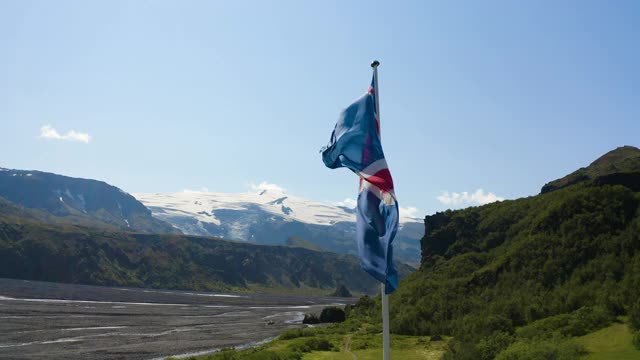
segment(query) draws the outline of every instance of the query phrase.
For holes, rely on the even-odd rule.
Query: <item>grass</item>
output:
[[[302,356],[302,360],[354,360],[352,353],[356,355],[358,360],[378,360],[382,358],[382,339],[381,334],[372,332],[370,327],[365,326],[348,330],[346,326],[336,325],[323,328],[306,329],[294,337],[288,337],[284,336],[257,348],[236,352],[234,357],[222,357],[218,354],[190,358],[202,360],[242,359],[249,356],[253,359],[271,359],[267,353],[285,354],[297,351]],[[588,352],[583,360],[635,360],[640,359],[640,350],[635,349],[632,343],[632,335],[627,324],[618,321],[610,326],[584,336],[573,338],[576,343],[583,345]],[[391,348],[391,355],[393,359],[413,360],[441,360],[446,352],[450,338],[446,338],[442,341],[430,341],[429,337],[416,336],[392,335]],[[300,350],[312,339],[322,340],[331,343],[332,351],[318,351]],[[350,352],[344,347],[348,342]]]
[[[590,354],[585,357],[585,360],[608,360],[612,359],[621,360],[635,360],[640,359],[640,350],[635,349],[632,344],[632,335],[627,325],[622,323],[615,323],[608,327],[578,338],[575,340],[584,346]]]
[[[429,342],[429,337],[392,335],[391,350],[391,359],[416,360],[441,360],[446,350],[447,341]],[[356,335],[351,335],[351,351],[357,356],[358,360],[378,360],[382,358],[382,339],[381,335]],[[315,352],[306,354],[303,360],[353,360],[352,355],[345,351],[344,345],[348,336],[344,336],[340,348],[340,352]]]
[[[379,360],[382,356],[382,334],[372,334],[364,332],[360,329],[353,332],[346,332],[342,327],[307,329],[304,336],[292,338],[279,338],[271,342],[256,348],[232,353],[233,356],[225,356],[221,353],[192,357],[188,359],[207,360],[213,360],[242,359],[246,357],[253,359],[268,359],[267,353],[285,354],[294,351],[300,352],[301,347],[312,339],[325,340],[332,344],[332,351],[320,351],[302,352],[302,360],[354,360],[352,353],[356,355],[358,360]],[[391,355],[393,359],[414,360],[441,360],[446,350],[448,340],[431,342],[428,337],[392,335],[391,348]],[[344,347],[348,342],[351,353]]]

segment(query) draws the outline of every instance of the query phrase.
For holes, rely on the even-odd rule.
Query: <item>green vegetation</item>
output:
[[[229,350],[202,356],[187,358],[189,360],[330,360],[353,360],[353,353],[360,360],[378,360],[382,358],[382,351],[381,346],[375,345],[382,342],[381,336],[347,335],[318,335],[311,338],[288,340],[279,339],[260,347],[243,351]],[[437,360],[442,358],[446,348],[446,342],[431,342],[427,339],[421,337],[403,336],[397,336],[393,338],[391,355],[393,359],[412,360]],[[354,348],[354,344],[367,344],[367,348]]]
[[[572,313],[553,316],[542,319],[520,328],[516,330],[517,338],[522,339],[533,340],[539,338],[547,339],[556,338],[581,336],[602,328],[607,326],[614,320],[610,314],[602,308],[598,307],[583,307]]]
[[[347,306],[344,311],[349,314],[347,321],[322,327],[292,329],[284,332],[274,341],[255,348],[240,351],[234,350],[226,350],[213,354],[189,358],[193,360],[264,360],[353,360],[354,353],[361,360],[379,360],[382,356],[382,345],[381,328],[378,322],[379,314],[379,306],[374,299],[365,296],[354,306]],[[412,360],[423,359],[441,359],[446,350],[448,338],[442,341],[430,341],[429,337],[394,335],[391,341],[392,350],[391,354],[394,359]]]
[[[549,339],[547,340],[519,341],[510,346],[496,357],[496,360],[533,360],[544,359],[567,360],[579,359],[586,353],[583,347],[569,340],[559,339]]]
[[[335,306],[325,307],[321,312],[320,317],[315,314],[304,314],[303,324],[308,324],[331,323],[338,323],[346,321],[346,316],[345,311],[341,308]]]
[[[297,236],[289,236],[287,239],[286,244],[287,246],[303,248],[316,251],[325,251],[327,250],[323,249],[317,245],[305,239],[301,238]]]
[[[113,286],[134,286],[173,289],[252,291],[256,290],[299,291],[324,295],[339,284],[345,284],[359,293],[377,292],[377,282],[359,268],[358,260],[353,256],[282,246],[258,245],[197,236],[127,233],[104,228],[89,228],[67,224],[50,224],[24,218],[5,217],[0,212],[0,277],[34,280]],[[402,275],[409,271],[409,266],[399,266]]]
[[[330,307],[325,307],[322,311],[319,319],[321,323],[337,323],[346,321],[345,311],[338,307],[332,306]]]
[[[568,339],[608,326],[616,316],[629,315],[631,325],[639,318],[636,303],[640,296],[640,204],[640,181],[615,185],[602,182],[580,182],[532,197],[461,210],[438,213],[425,219],[426,232],[422,242],[422,262],[420,270],[406,278],[391,298],[392,332],[413,335],[443,334],[453,336],[446,359],[528,358],[536,348],[566,358],[579,358],[581,347]],[[639,149],[621,148],[596,161],[596,165],[608,164],[607,169],[634,169],[640,165]]]

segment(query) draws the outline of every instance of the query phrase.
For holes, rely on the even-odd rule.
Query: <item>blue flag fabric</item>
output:
[[[331,136],[329,145],[322,150],[323,163],[331,169],[343,167],[349,168],[360,177],[360,184],[357,205],[357,214],[356,235],[361,267],[379,281],[385,283],[387,295],[397,288],[397,272],[393,263],[393,250],[392,243],[398,229],[399,209],[394,190],[393,181],[386,162],[381,144],[374,86],[373,80],[369,91],[343,111]]]

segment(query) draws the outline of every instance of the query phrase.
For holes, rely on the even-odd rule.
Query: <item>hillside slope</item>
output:
[[[306,288],[332,290],[342,283],[353,291],[364,293],[375,293],[378,289],[378,283],[361,269],[356,257],[293,247],[257,245],[196,236],[127,233],[107,229],[89,228],[66,224],[49,224],[22,219],[17,223],[14,219],[0,217],[0,277],[84,284],[152,287],[157,288],[200,290],[250,290],[255,288],[298,289]],[[405,265],[399,264],[400,276],[406,276],[411,269]]]
[[[118,188],[101,181],[75,178],[45,172],[17,170],[0,168],[0,196],[17,205],[31,211],[31,216],[37,216],[40,220],[48,222],[61,222],[92,226],[103,226],[107,225],[123,229],[154,233],[180,233],[177,229],[165,222],[154,218],[146,207],[132,196]]]
[[[541,193],[545,193],[557,190],[574,184],[581,183],[600,185],[608,184],[613,185],[619,184],[629,187],[636,191],[640,191],[640,187],[636,186],[640,183],[640,149],[632,146],[624,146],[613,150],[602,156],[590,164],[588,167],[579,169],[572,173],[562,178],[549,182],[542,187]]]
[[[593,181],[583,181],[532,197],[455,211],[448,211],[425,217],[426,234],[422,240],[422,261],[420,270],[406,278],[391,298],[392,331],[407,334],[445,334],[455,336],[449,356],[454,359],[491,359],[519,338],[516,329],[524,326],[543,327],[535,324],[560,323],[554,316],[579,317],[584,313],[599,317],[598,326],[608,323],[607,316],[626,315],[640,297],[640,192],[640,181],[615,185]],[[634,164],[637,158],[634,150],[616,159],[616,163]],[[568,331],[575,336],[585,333]],[[608,172],[607,176],[620,173]]]

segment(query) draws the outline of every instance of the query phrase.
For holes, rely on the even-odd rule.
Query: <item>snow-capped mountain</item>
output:
[[[270,189],[254,192],[240,193],[187,192],[171,193],[133,194],[136,198],[151,210],[154,217],[168,222],[186,234],[216,236],[236,240],[267,244],[286,244],[291,237],[301,238],[327,250],[343,253],[356,253],[354,237],[355,210],[347,207],[318,202],[290,195],[278,190]],[[401,216],[399,233],[396,238],[394,250],[397,259],[407,261],[420,261],[420,246],[419,241],[423,234],[423,220]]]

